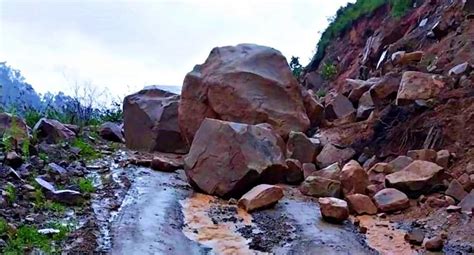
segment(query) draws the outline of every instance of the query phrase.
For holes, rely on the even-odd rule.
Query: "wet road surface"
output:
[[[187,184],[183,171],[172,173],[157,172],[143,168],[129,170],[138,172],[111,226],[112,243],[111,254],[267,254],[372,254],[376,253],[367,247],[365,243],[349,224],[343,225],[332,225],[321,220],[319,209],[315,201],[297,194],[293,188],[285,187],[285,197],[274,208],[248,214],[238,208],[234,203],[194,192]]]

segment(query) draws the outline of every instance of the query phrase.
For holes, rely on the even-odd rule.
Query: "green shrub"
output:
[[[299,57],[296,57],[292,56],[289,65],[294,77],[298,79],[298,77],[299,79],[303,70],[303,66],[299,63]]]
[[[8,231],[8,224],[5,219],[1,218],[0,219],[0,237],[6,235]]]
[[[25,113],[24,119],[25,117],[25,121],[29,127],[33,128],[39,120],[43,117],[42,114],[35,110],[31,109],[27,110]]]
[[[9,184],[8,183],[5,190],[7,194],[7,196],[6,196],[9,203],[14,203],[16,201],[17,197],[16,189],[13,185]]]
[[[79,187],[79,191],[80,189],[81,193],[87,194],[92,193],[95,191],[95,186],[94,188],[93,182],[91,179],[87,178],[80,178],[77,180],[77,184]]]
[[[326,80],[331,80],[335,77],[337,73],[337,69],[335,65],[330,63],[325,63],[323,66],[321,74],[322,78]]]
[[[80,156],[87,160],[91,160],[96,159],[100,157],[99,153],[88,143],[83,139],[79,138],[76,138],[72,143],[71,145],[80,149]]]
[[[25,254],[25,250],[29,250],[33,248],[37,248],[44,252],[48,253],[52,253],[52,247],[50,241],[47,236],[43,235],[39,233],[37,228],[32,226],[22,226],[18,228],[18,229],[15,235],[10,237],[10,239],[7,243],[7,245],[4,250],[4,254],[8,255],[19,254]]]
[[[412,6],[412,0],[390,0],[391,4],[391,15],[396,18],[399,18],[404,16]]]

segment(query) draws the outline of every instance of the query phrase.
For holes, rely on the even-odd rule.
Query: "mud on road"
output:
[[[322,221],[317,204],[313,199],[303,197],[295,192],[294,188],[285,186],[285,197],[273,208],[248,214],[236,206],[235,201],[227,201],[194,192],[187,183],[183,170],[172,173],[155,172],[146,168],[127,169],[127,171],[135,171],[134,178],[129,190],[110,227],[112,241],[111,248],[103,251],[114,254],[281,254],[376,254],[376,252],[366,246],[364,241],[349,222],[344,225],[334,225]]]

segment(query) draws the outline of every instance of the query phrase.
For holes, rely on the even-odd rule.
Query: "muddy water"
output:
[[[336,225],[325,223],[321,219],[317,205],[313,200],[292,194],[291,188],[285,187],[286,197],[273,208],[249,215],[230,202],[193,192],[187,183],[183,172],[171,173],[156,172],[143,168],[129,170],[136,171],[133,183],[111,225],[112,248],[107,251],[111,254],[301,254],[374,254],[373,250],[369,249],[349,225]]]

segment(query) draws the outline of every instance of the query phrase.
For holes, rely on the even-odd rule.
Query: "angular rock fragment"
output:
[[[238,202],[239,207],[241,207],[248,212],[268,207],[275,204],[284,196],[282,188],[272,185],[262,184],[253,188],[248,192],[241,197]]]

